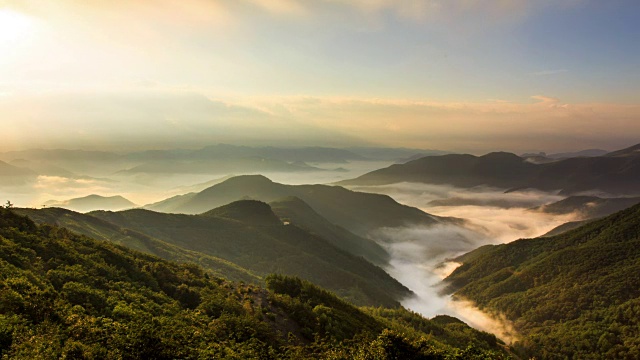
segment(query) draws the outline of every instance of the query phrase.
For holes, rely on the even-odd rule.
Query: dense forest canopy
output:
[[[455,296],[470,299],[487,311],[501,313],[514,322],[515,327],[523,336],[518,346],[524,355],[546,358],[598,358],[635,359],[640,358],[640,251],[640,204],[605,218],[552,237],[519,240],[508,244],[484,247],[461,258],[464,264],[454,271],[446,280],[450,291],[455,291]]]

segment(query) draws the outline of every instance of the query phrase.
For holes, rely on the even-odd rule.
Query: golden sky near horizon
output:
[[[138,1],[0,0],[0,123],[6,131],[0,151],[35,147],[123,149],[201,146],[219,142],[263,145],[277,143],[337,146],[362,145],[401,146],[475,152],[503,149],[513,151],[560,151],[599,147],[611,150],[636,143],[640,128],[640,47],[637,23],[640,6],[629,0],[611,3],[583,0],[542,1],[466,0],[315,0],[144,0]]]

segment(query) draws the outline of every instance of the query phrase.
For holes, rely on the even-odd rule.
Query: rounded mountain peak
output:
[[[239,200],[209,211],[201,215],[218,217],[236,220],[245,223],[253,225],[282,225],[282,221],[278,217],[272,210],[270,206],[262,201],[252,200]]]

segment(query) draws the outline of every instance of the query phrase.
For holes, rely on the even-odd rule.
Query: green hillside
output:
[[[635,359],[640,358],[640,259],[640,204],[554,237],[519,240],[508,244],[484,248],[480,252],[462,259],[465,263],[447,278],[448,290],[457,296],[474,300],[482,309],[501,313],[514,322],[516,329],[522,334],[521,351],[528,356],[556,359],[577,359],[596,358]]]
[[[374,305],[397,306],[400,299],[409,295],[410,291],[378,267],[358,256],[349,253],[335,246],[328,241],[293,224],[284,225],[266,204],[257,201],[243,200],[210,211],[200,215],[164,214],[141,209],[118,212],[92,212],[91,215],[121,227],[145,234],[185,249],[224,259],[262,276],[271,273],[280,273],[298,276],[331,290],[348,300],[360,305]]]
[[[383,266],[387,264],[390,257],[388,253],[379,245],[374,241],[358,236],[339,226],[333,224],[319,214],[303,201],[296,197],[289,197],[269,203],[272,209],[283,220],[300,227],[308,231],[321,237],[337,247],[350,253],[355,255],[362,256],[371,262],[377,265]]]
[[[196,265],[178,265],[107,242],[94,240],[57,227],[35,225],[31,220],[0,208],[0,357],[10,359],[296,359],[306,358],[327,359],[497,359],[509,357],[494,336],[474,330],[456,321],[428,320],[402,309],[359,309],[305,281],[281,276],[267,277],[267,289],[235,283],[212,277]]]
[[[209,216],[235,220],[251,225],[255,225],[274,226],[283,225],[283,221],[274,213],[269,205],[263,202],[252,200],[246,200],[242,201],[238,201],[209,211],[203,214],[205,216]]]
[[[168,260],[184,263],[194,263],[199,265],[216,276],[231,280],[258,283],[262,281],[261,277],[229,261],[220,258],[195,251],[191,251],[136,231],[124,228],[92,216],[60,208],[48,208],[44,209],[13,209],[15,213],[27,216],[37,223],[63,227],[75,232],[98,240],[107,241]]]
[[[351,191],[338,186],[316,185],[287,185],[276,183],[261,175],[248,175],[235,177],[197,193],[165,200],[158,203],[145,206],[145,208],[156,211],[174,213],[199,214],[214,208],[242,199],[251,199],[269,202],[292,196],[303,200],[319,214],[330,222],[362,236],[366,236],[369,231],[382,227],[400,227],[408,224],[427,225],[437,224],[440,219],[415,208],[400,204],[386,195],[364,193]]]

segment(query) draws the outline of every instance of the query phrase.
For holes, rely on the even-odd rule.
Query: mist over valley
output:
[[[638,1],[430,0],[139,0],[133,1],[11,0],[0,3],[0,359],[258,359],[409,360],[640,359],[640,82],[638,78],[640,7]]]

